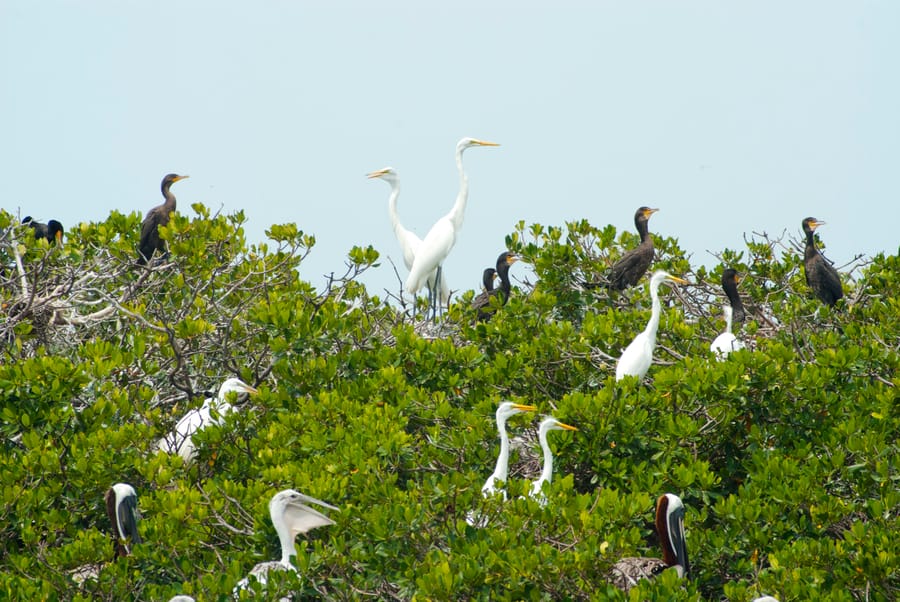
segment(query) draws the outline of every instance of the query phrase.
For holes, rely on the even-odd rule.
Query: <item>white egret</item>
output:
[[[826,223],[811,217],[807,217],[802,222],[802,227],[806,237],[804,260],[804,266],[806,282],[821,301],[827,305],[834,306],[843,295],[840,278],[836,270],[815,246],[814,231]]]
[[[540,444],[543,451],[543,468],[540,477],[532,483],[531,489],[529,494],[531,498],[536,500],[542,507],[546,505],[547,501],[546,496],[542,490],[544,483],[550,483],[552,479],[553,467],[553,456],[547,438],[548,432],[552,430],[564,430],[577,431],[577,428],[560,422],[552,417],[546,417],[541,423],[538,431]]]
[[[741,300],[737,290],[737,284],[741,280],[734,269],[730,268],[723,271],[722,282],[723,288],[729,300],[729,305],[723,308],[726,324],[725,331],[716,337],[709,348],[715,355],[718,360],[723,360],[733,351],[745,348],[745,344],[731,332],[733,319],[739,322],[743,321],[745,315]]]
[[[500,438],[500,450],[494,471],[486,480],[482,488],[483,497],[490,497],[499,491],[505,501],[507,499],[506,492],[503,486],[508,478],[508,466],[510,447],[506,427],[506,423],[509,418],[520,413],[537,411],[535,406],[519,404],[511,402],[502,402],[498,407],[495,414],[497,428]]]
[[[387,182],[391,187],[388,205],[389,215],[394,232],[402,250],[404,264],[407,270],[411,270],[418,250],[423,241],[415,233],[405,228],[400,221],[397,206],[400,190],[399,175],[393,167],[387,167],[380,170],[367,174],[368,178],[378,178]],[[450,292],[445,273],[443,274],[440,286],[440,302],[446,307],[449,303]],[[426,283],[430,292],[435,287],[436,269],[428,275]]]
[[[655,523],[664,558],[627,557],[618,561],[611,569],[610,582],[616,587],[627,592],[642,579],[652,579],[667,568],[674,568],[681,579],[689,573],[689,567],[684,530],[684,520],[685,510],[681,500],[676,494],[666,493],[657,500]]]
[[[519,260],[518,256],[510,252],[502,252],[496,262],[495,272],[499,277],[501,281],[499,289],[489,289],[477,296],[473,301],[472,306],[478,310],[478,320],[488,320],[493,316],[495,309],[491,307],[493,297],[499,297],[503,306],[508,300],[511,289],[511,284],[508,274],[511,265]],[[487,277],[487,272],[485,272],[485,281]],[[486,280],[484,285],[488,286]]]
[[[462,227],[468,194],[468,180],[463,168],[462,157],[464,151],[473,146],[499,146],[499,144],[470,138],[463,138],[458,143],[456,149],[456,162],[460,179],[460,188],[455,202],[449,213],[438,220],[427,233],[417,253],[406,282],[406,289],[414,297],[426,283],[431,272],[436,272],[434,287],[440,286],[442,275],[442,265],[454,245],[458,234]],[[436,316],[436,292],[433,287],[430,292],[434,311]]]
[[[123,483],[115,483],[107,492],[105,496],[106,510],[111,524],[114,550],[116,558],[128,556],[131,552],[132,544],[142,543],[137,527],[140,516],[137,506],[137,494],[131,485]],[[97,564],[91,564],[76,569],[70,573],[71,578],[79,584],[88,579],[94,579],[98,577],[101,565]]]
[[[656,336],[659,324],[661,308],[658,292],[659,285],[664,282],[675,282],[681,284],[688,284],[685,280],[678,278],[660,270],[655,272],[652,276],[649,284],[652,301],[651,317],[644,331],[638,334],[623,352],[616,366],[616,380],[619,381],[627,375],[632,375],[642,379],[651,365],[656,341]]]
[[[176,199],[169,189],[175,183],[189,177],[185,175],[167,174],[162,181],[161,188],[165,203],[154,207],[148,211],[142,223],[140,236],[138,264],[144,265],[151,259],[155,252],[162,254],[167,254],[165,241],[160,239],[157,227],[168,225],[171,215],[176,209]]]
[[[158,449],[167,453],[180,455],[186,463],[193,461],[196,454],[196,447],[192,439],[195,433],[209,425],[221,425],[225,415],[233,411],[233,407],[227,400],[228,393],[247,394],[256,394],[257,390],[237,378],[229,378],[223,382],[215,399],[211,398],[205,399],[201,407],[191,410],[180,419],[172,432],[158,441]]]
[[[297,571],[290,559],[296,555],[295,540],[297,535],[319,527],[335,524],[333,520],[310,505],[315,505],[337,511],[339,508],[291,489],[279,492],[272,497],[269,503],[270,516],[281,545],[281,559],[277,561],[270,561],[257,564],[245,578],[238,582],[234,590],[235,594],[249,586],[251,576],[265,586],[269,571],[279,571],[284,570]]]

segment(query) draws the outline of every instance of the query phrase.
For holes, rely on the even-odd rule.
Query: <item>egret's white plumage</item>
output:
[[[644,331],[638,334],[623,352],[616,366],[616,381],[620,380],[626,376],[631,375],[643,378],[651,365],[660,318],[661,308],[658,291],[659,286],[664,282],[675,282],[681,284],[688,284],[685,280],[678,278],[660,270],[653,273],[649,284],[652,301],[651,317]]]
[[[393,230],[402,250],[404,264],[407,270],[411,270],[417,253],[422,241],[415,233],[405,228],[400,221],[397,206],[400,191],[399,176],[396,170],[391,167],[387,167],[380,170],[367,174],[367,178],[378,178],[387,182],[391,187],[388,205],[389,215]],[[440,284],[440,300],[443,305],[449,304],[450,291],[445,272],[442,276]],[[426,283],[430,291],[435,287],[436,269],[428,275]]]
[[[487,479],[482,488],[483,497],[490,497],[499,491],[505,501],[507,498],[504,485],[508,477],[508,467],[510,447],[506,427],[506,421],[511,417],[519,413],[536,411],[536,406],[518,404],[511,402],[504,402],[499,405],[495,415],[497,427],[500,438],[500,450],[494,471]]]
[[[209,425],[221,425],[225,415],[233,411],[233,407],[227,400],[227,394],[232,393],[242,393],[253,394],[258,393],[256,389],[237,378],[230,378],[223,382],[215,399],[211,398],[205,399],[201,407],[191,410],[180,419],[172,432],[167,435],[158,442],[158,449],[167,453],[180,455],[187,462],[191,462],[196,454],[196,447],[192,440],[194,434]]]
[[[285,570],[297,571],[290,559],[297,555],[294,545],[296,536],[318,527],[326,526],[335,524],[333,520],[310,505],[315,505],[337,511],[337,507],[290,489],[275,494],[269,502],[270,517],[281,544],[281,560],[258,563],[247,576],[239,582],[235,588],[235,593],[248,586],[251,576],[264,585],[267,581],[267,576],[270,571]]]
[[[718,360],[723,360],[733,351],[745,348],[745,344],[732,333],[733,310],[731,306],[724,306],[723,309],[726,325],[725,331],[718,335],[709,348],[715,355]]]
[[[455,202],[449,213],[438,220],[427,233],[417,253],[406,282],[406,290],[415,296],[421,288],[426,285],[429,275],[436,271],[438,284],[441,279],[441,266],[455,243],[456,237],[462,228],[468,193],[468,181],[463,168],[462,157],[464,151],[473,146],[500,146],[496,143],[483,141],[472,138],[464,138],[458,142],[456,149],[456,162],[460,179],[460,188]]]
[[[529,494],[531,498],[539,502],[540,506],[545,506],[547,502],[546,496],[542,490],[544,482],[550,483],[552,479],[553,467],[553,456],[547,438],[548,432],[552,430],[564,430],[577,431],[577,428],[560,422],[552,417],[546,417],[541,423],[538,431],[540,444],[543,451],[543,468],[540,477],[532,483],[531,489]]]

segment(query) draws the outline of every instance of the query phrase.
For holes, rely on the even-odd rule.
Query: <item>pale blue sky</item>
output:
[[[676,236],[698,263],[711,263],[706,249],[741,248],[743,232],[798,233],[800,221],[809,214],[829,222],[820,231],[831,258],[841,265],[857,253],[898,252],[900,128],[900,3],[894,1],[614,2],[244,2],[1,0],[0,5],[0,206],[44,221],[56,217],[69,229],[80,220],[103,220],[112,209],[143,212],[160,202],[159,181],[169,171],[192,176],[174,187],[183,212],[196,200],[227,212],[245,209],[250,240],[260,240],[269,224],[292,221],[319,239],[301,274],[319,286],[326,271],[341,271],[348,248],[371,243],[406,273],[387,216],[388,185],[364,178],[367,172],[389,165],[399,170],[403,189],[399,203],[402,222],[421,236],[452,205],[458,184],[452,153],[459,137],[472,136],[502,143],[500,148],[475,148],[465,153],[471,191],[464,228],[445,266],[452,288],[476,288],[518,219],[555,226],[576,218],[631,229],[634,210],[644,204],[662,208],[651,220],[651,231]],[[373,293],[400,288],[387,262],[365,280]]]

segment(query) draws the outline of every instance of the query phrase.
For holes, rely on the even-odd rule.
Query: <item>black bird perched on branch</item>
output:
[[[45,238],[51,245],[55,242],[61,245],[64,232],[62,224],[56,220],[51,220],[46,224],[34,221],[31,216],[27,216],[22,220],[22,224],[26,224],[33,229],[35,239]]]
[[[488,288],[488,272],[486,269],[483,276],[485,287],[488,289],[479,295],[473,300],[473,307],[478,310],[478,320],[487,320],[491,318],[495,311],[491,306],[493,297],[499,296],[502,305],[506,305],[511,289],[511,284],[509,280],[508,273],[511,265],[518,261],[518,257],[514,254],[510,252],[502,252],[497,260],[495,270],[500,279],[500,285],[498,289]],[[491,280],[491,287],[494,285]]]
[[[722,280],[722,286],[725,293],[729,300],[732,311],[732,317],[735,322],[742,323],[745,318],[745,311],[739,294],[737,290],[737,285],[740,281],[737,271],[732,268],[728,268],[723,271]]]
[[[168,174],[162,180],[161,189],[165,200],[163,204],[154,207],[148,212],[143,221],[141,229],[138,264],[145,265],[152,257],[156,250],[161,254],[166,253],[165,241],[159,239],[158,226],[166,226],[169,222],[171,213],[176,210],[176,198],[170,191],[171,185],[190,176],[173,174]]]
[[[648,222],[651,215],[659,210],[643,206],[636,211],[634,218],[635,226],[640,236],[640,242],[638,246],[624,254],[612,267],[609,279],[609,287],[614,289],[621,290],[637,284],[648,269],[654,259],[654,244],[648,230]]]
[[[494,281],[497,277],[497,272],[495,268],[486,268],[483,273],[483,286],[486,292],[492,291],[494,287]]]
[[[826,258],[816,248],[814,238],[814,232],[817,228],[826,223],[811,217],[807,217],[802,222],[802,227],[806,237],[804,264],[806,282],[821,301],[827,305],[834,306],[843,295],[840,278],[836,270]]]

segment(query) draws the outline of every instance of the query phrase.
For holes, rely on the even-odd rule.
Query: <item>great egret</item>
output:
[[[434,287],[440,286],[442,275],[442,265],[454,245],[458,234],[462,227],[468,194],[468,180],[463,168],[462,157],[465,150],[474,146],[499,146],[499,144],[471,138],[462,138],[456,146],[456,162],[459,173],[460,187],[456,200],[449,213],[438,220],[427,233],[417,253],[406,282],[406,290],[415,297],[421,287],[427,283],[428,277],[432,272],[436,272],[434,284],[430,292],[434,312],[436,317],[436,297]]]
[[[806,217],[801,224],[806,237],[804,260],[806,282],[821,301],[827,305],[834,306],[843,295],[840,278],[836,270],[831,264],[819,251],[816,247],[813,233],[817,228],[826,223],[811,217]]]
[[[277,561],[270,561],[257,564],[245,578],[238,582],[234,590],[235,594],[249,586],[251,576],[265,586],[269,571],[291,570],[297,571],[290,559],[297,554],[294,546],[296,535],[316,528],[335,524],[333,520],[310,505],[315,505],[337,511],[339,508],[291,489],[279,492],[272,497],[269,503],[270,516],[281,545],[281,559]]]
[[[656,341],[656,336],[659,324],[661,308],[658,292],[659,285],[664,282],[673,282],[681,284],[688,284],[685,280],[673,276],[664,271],[658,270],[652,275],[649,286],[652,300],[652,308],[651,317],[644,331],[637,335],[621,355],[616,367],[616,380],[619,381],[627,375],[632,375],[642,379],[651,365]]]
[[[407,270],[411,270],[414,262],[415,256],[423,241],[413,232],[407,229],[401,224],[397,210],[397,204],[400,191],[399,176],[395,169],[387,167],[380,170],[367,174],[368,178],[378,178],[387,182],[391,187],[388,205],[389,215],[394,232],[403,252],[403,259]],[[440,286],[440,301],[445,306],[449,304],[450,291],[444,273]],[[426,283],[430,292],[435,287],[436,269],[428,275]]]
[[[495,412],[496,424],[500,439],[500,450],[494,471],[487,479],[482,488],[483,497],[490,497],[499,491],[505,501],[507,497],[506,492],[502,485],[498,485],[498,481],[505,484],[508,476],[508,466],[510,446],[505,424],[509,418],[520,413],[537,411],[535,406],[519,404],[507,401],[500,404]]]
[[[613,289],[622,290],[630,286],[635,286],[646,272],[654,258],[654,244],[648,230],[648,222],[651,215],[660,210],[643,206],[636,211],[634,218],[634,224],[640,236],[640,242],[638,246],[625,253],[612,267],[609,278],[609,287]]]
[[[123,483],[116,483],[106,492],[105,499],[107,513],[111,524],[114,550],[116,558],[128,556],[131,551],[131,545],[142,543],[137,527],[140,516],[137,506],[137,494],[131,485]],[[98,577],[101,565],[94,564],[84,566],[74,570],[70,574],[71,578],[79,584],[88,579],[94,579]]]
[[[655,524],[663,554],[663,558],[626,557],[618,561],[611,569],[610,581],[616,587],[627,592],[642,579],[652,579],[667,568],[674,568],[681,579],[689,573],[689,567],[684,530],[684,518],[685,510],[681,500],[676,494],[666,493],[657,500]]]
[[[201,407],[191,410],[180,419],[172,432],[158,441],[158,449],[167,453],[180,455],[186,463],[192,462],[196,454],[196,448],[192,438],[195,433],[209,425],[221,425],[225,415],[233,411],[233,407],[227,400],[228,393],[247,394],[256,394],[257,390],[237,378],[229,378],[223,382],[215,399],[211,398],[205,399]]]
[[[148,211],[142,223],[140,239],[138,264],[145,265],[157,250],[161,255],[166,252],[165,242],[159,238],[158,227],[167,225],[170,220],[170,214],[176,210],[176,198],[170,191],[170,187],[176,182],[189,177],[185,175],[169,174],[162,179],[161,189],[165,200],[163,204],[154,207]]]
[[[531,489],[529,494],[531,498],[536,500],[542,507],[546,505],[547,499],[542,490],[544,483],[550,483],[552,478],[553,468],[553,456],[547,438],[548,432],[552,430],[564,430],[577,431],[577,428],[560,422],[552,417],[546,417],[541,423],[538,430],[539,440],[543,453],[543,468],[540,477],[532,483]]]
[[[494,297],[500,297],[502,305],[505,305],[509,297],[511,286],[508,274],[511,265],[520,259],[515,254],[508,252],[504,252],[497,258],[495,270],[501,281],[501,283],[498,289],[488,290],[477,296],[473,301],[473,307],[478,310],[478,320],[486,320],[491,318],[495,311],[491,301]]]
[[[46,239],[51,245],[55,242],[60,245],[62,244],[64,232],[62,224],[55,219],[49,220],[47,224],[34,221],[31,216],[26,216],[21,223],[27,225],[33,229],[34,239]]]
[[[743,321],[745,314],[739,294],[737,290],[737,285],[740,280],[735,269],[729,268],[723,271],[722,282],[723,288],[729,300],[729,305],[723,308],[726,324],[725,331],[719,335],[712,343],[710,349],[720,361],[724,359],[732,352],[744,348],[745,344],[732,333],[732,320],[739,322]]]

